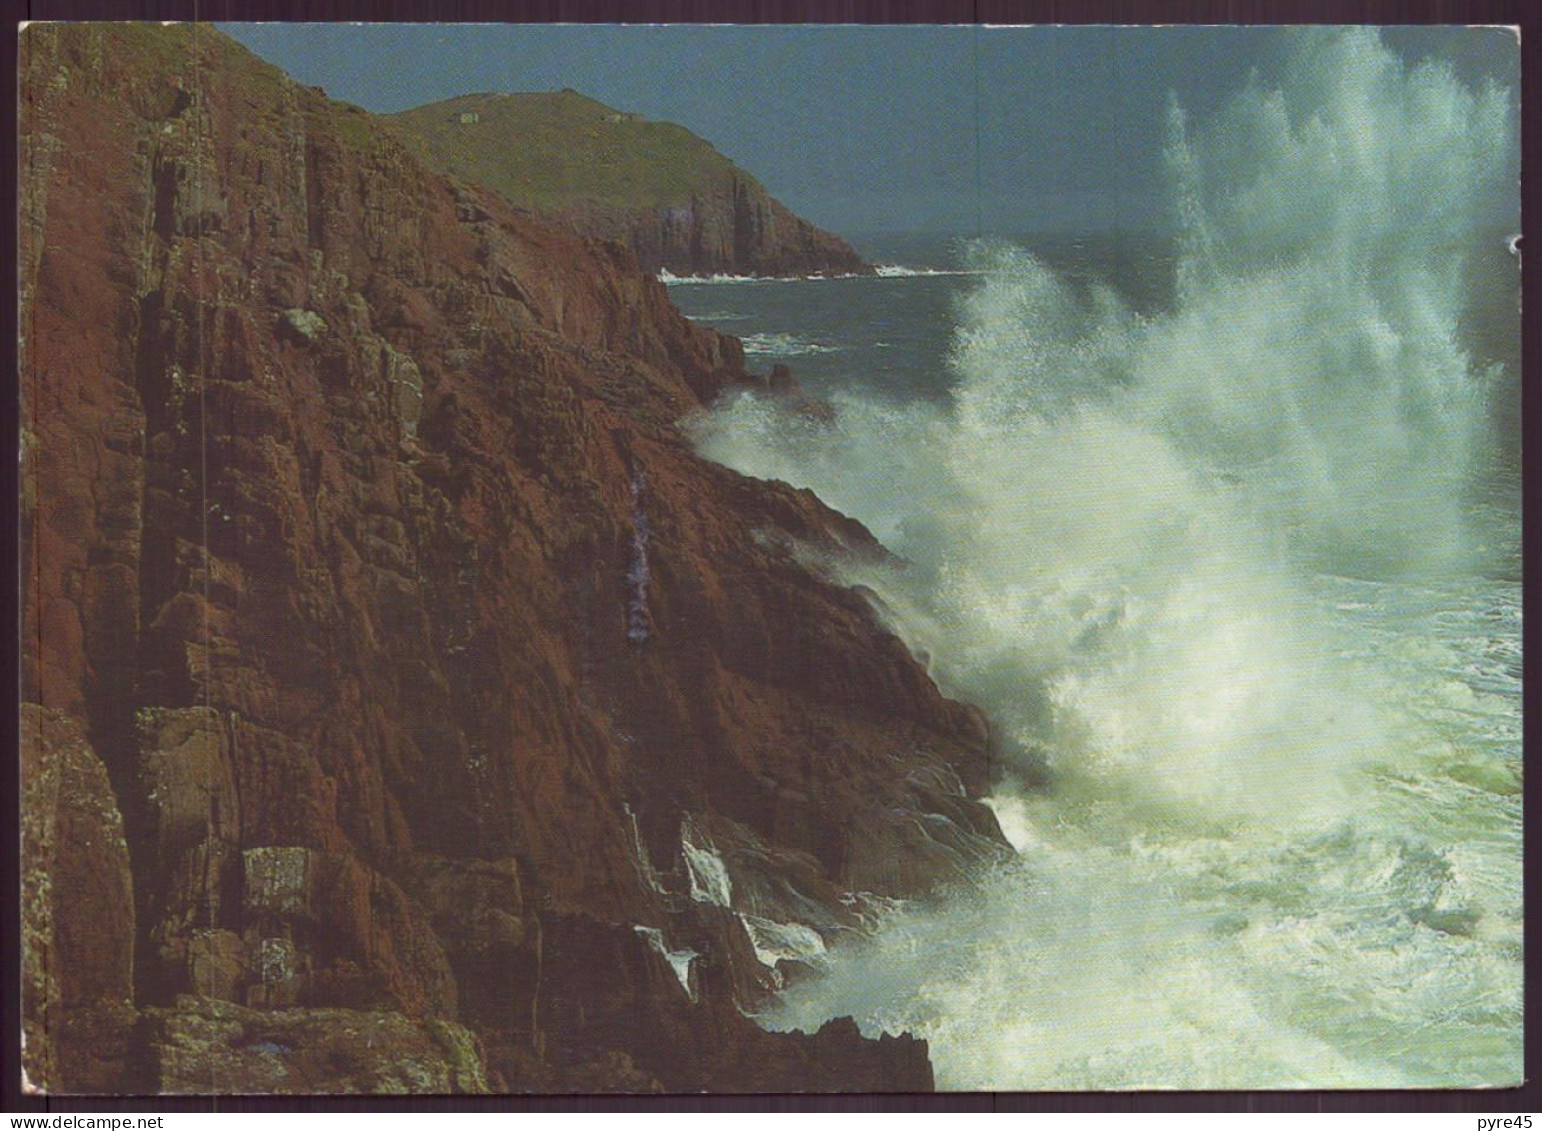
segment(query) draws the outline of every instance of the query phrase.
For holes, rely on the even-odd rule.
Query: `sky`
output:
[[[923,231],[960,235],[1107,230],[1162,231],[1169,224],[1162,162],[1163,122],[1170,91],[1194,119],[1216,108],[1256,70],[1268,75],[1296,28],[714,26],[225,24],[221,28],[301,81],[374,112],[392,112],[466,93],[576,89],[614,107],[687,126],[762,181],[779,200],[817,224],[844,233]],[[1400,28],[1383,33],[1410,60],[1432,55],[1449,60],[1465,79],[1489,77],[1518,87],[1519,52],[1513,35],[1500,29]]]

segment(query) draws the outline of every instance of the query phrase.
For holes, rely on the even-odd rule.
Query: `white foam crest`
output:
[[[732,883],[727,867],[711,842],[688,818],[682,825],[681,836],[682,853],[687,867],[690,895],[693,901],[712,904],[727,908],[732,904]]]
[[[697,998],[697,992],[692,986],[690,980],[691,963],[699,957],[698,953],[688,948],[677,950],[670,949],[661,929],[636,924],[633,929],[648,941],[651,947],[666,960],[688,997],[694,1002]]]
[[[655,893],[663,894],[666,890],[651,860],[642,836],[635,812],[629,804],[622,803],[632,842],[633,861],[643,885]]]
[[[1505,1029],[1520,1023],[1513,957],[1462,934],[1464,917],[1446,857],[1342,824],[1308,838],[1213,838],[1150,834],[1122,844],[1103,844],[1072,827],[1046,833],[1063,814],[1041,811],[1032,815],[1040,836],[1028,857],[943,909],[909,908],[872,941],[835,956],[820,979],[792,986],[762,1021],[773,1028],[814,1030],[827,1017],[850,1012],[868,1033],[909,1031],[929,1041],[939,1083],[950,1090],[1460,1086],[1505,1082]],[[1515,1044],[1508,1063],[1518,1072]]]
[[[1405,66],[1366,29],[1303,32],[1279,82],[1254,81],[1200,130],[1172,110],[1167,156],[1184,235],[1174,309],[1141,317],[1107,288],[1072,286],[1019,249],[978,245],[970,264],[985,274],[960,307],[954,403],[943,408],[836,398],[835,422],[794,419],[768,402],[740,399],[695,426],[702,451],[741,470],[806,486],[868,524],[909,566],[852,572],[947,692],[986,706],[1026,776],[1050,769],[1050,789],[1018,794],[1005,782],[994,806],[1026,863],[940,911],[894,915],[870,950],[791,990],[776,1024],[806,1026],[838,1014],[929,1037],[943,1087],[1312,1087],[1514,1082],[1520,1047],[1518,726],[1485,657],[1432,636],[1432,611],[1386,621],[1392,644],[1368,646],[1365,615],[1334,580],[1388,588],[1472,586],[1482,541],[1515,533],[1474,530],[1468,491],[1487,451],[1489,383],[1461,346],[1466,257],[1494,218],[1484,211],[1518,144],[1508,94],[1466,88],[1438,65]],[[1476,628],[1499,641],[1516,635],[1509,622]]]
[[[764,332],[746,335],[741,340],[746,354],[753,356],[802,356],[834,352],[835,347],[814,341],[802,336],[790,333]]]
[[[867,277],[856,273],[838,273],[778,276],[719,273],[707,275],[676,275],[666,269],[660,269],[656,277],[667,285],[731,285],[763,283],[811,282],[860,278]]]
[[[666,269],[660,269],[656,275],[659,280],[669,286],[692,285],[726,285],[762,283],[813,282],[867,278],[870,275],[854,272],[837,272],[800,275],[761,275],[718,273],[703,275],[677,275]],[[882,278],[940,277],[977,275],[981,273],[977,267],[944,268],[916,267],[895,264],[875,264],[871,275]]]
[[[975,275],[981,273],[976,268],[949,268],[915,267],[893,264],[877,264],[874,269],[877,276],[884,278],[930,277]]]

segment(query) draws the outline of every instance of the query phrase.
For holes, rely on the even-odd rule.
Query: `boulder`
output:
[[[148,1010],[147,1050],[156,1090],[165,1094],[480,1094],[488,1091],[477,1040],[466,1028],[448,1021],[413,1020],[394,1012],[369,1012],[338,1009],[250,1009],[227,1002],[181,996],[170,1006]]]
[[[23,1066],[32,1085],[47,1092],[112,1092],[124,1086],[126,1068],[133,1053],[135,917],[132,876],[122,817],[105,768],[94,752],[80,723],[68,715],[23,703],[21,715],[22,1018],[24,1043]]]

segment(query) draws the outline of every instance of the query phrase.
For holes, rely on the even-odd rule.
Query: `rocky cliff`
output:
[[[644,269],[686,275],[734,274],[774,276],[871,272],[848,243],[797,216],[770,196],[758,181],[688,130],[672,123],[648,121],[568,90],[563,92],[471,95],[424,106],[387,118],[433,169],[493,189],[518,208],[535,211],[583,235],[620,241],[632,249]]]
[[[766,1033],[745,1017],[786,979],[816,972],[825,950],[862,931],[888,900],[918,897],[1004,849],[982,804],[990,736],[977,712],[946,699],[858,596],[825,580],[819,562],[883,550],[809,493],[746,478],[696,458],[675,423],[730,387],[754,385],[738,342],[687,322],[626,248],[582,240],[430,170],[372,117],[292,82],[207,26],[31,25],[22,38],[23,723],[26,1066],[34,1083],[53,1091],[924,1090],[932,1080],[922,1041],[863,1038],[845,1021],[811,1035]]]

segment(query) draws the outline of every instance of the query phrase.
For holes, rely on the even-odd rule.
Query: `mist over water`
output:
[[[931,908],[900,909],[871,942],[835,953],[824,977],[791,988],[765,1023],[805,1028],[850,1013],[869,1031],[907,1029],[929,1038],[941,1088],[1382,1086],[1516,1083],[1521,1075],[1520,670],[1518,515],[1511,481],[1496,481],[1495,398],[1513,397],[1516,374],[1478,355],[1463,327],[1477,286],[1515,291],[1515,276],[1470,269],[1495,221],[1488,204],[1518,145],[1510,92],[1463,87],[1440,65],[1405,66],[1370,30],[1304,32],[1279,77],[1257,79],[1203,123],[1169,108],[1167,155],[1180,239],[1171,309],[1137,312],[1110,286],[1068,280],[1019,247],[972,246],[953,331],[949,396],[902,399],[836,389],[833,425],[743,397],[698,423],[702,451],[745,472],[804,485],[865,523],[909,564],[855,575],[946,691],[987,708],[1013,759],[992,801],[1019,860]]]

